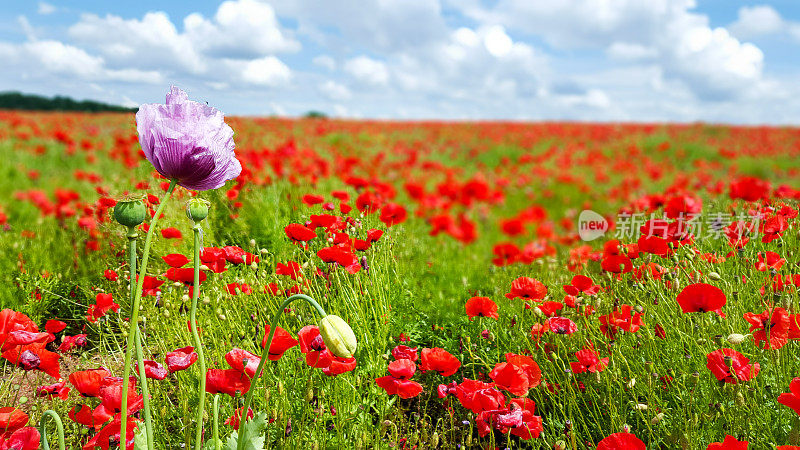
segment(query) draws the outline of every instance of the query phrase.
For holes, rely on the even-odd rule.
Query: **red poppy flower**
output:
[[[639,439],[631,433],[619,432],[621,433],[615,433],[608,436],[599,442],[596,448],[598,450],[646,450],[645,444]]]
[[[285,233],[292,241],[297,242],[306,242],[311,240],[317,237],[316,231],[299,224],[288,224],[284,229]]]
[[[102,424],[97,424],[92,415],[92,408],[86,405],[77,405],[70,410],[68,414],[69,418],[75,422],[88,427],[94,427]]]
[[[163,280],[159,280],[158,278],[150,276],[145,276],[144,279],[142,291],[142,295],[147,296],[153,296],[157,295],[160,291],[160,286],[166,282]]]
[[[796,377],[791,381],[790,386],[790,393],[783,393],[778,396],[778,402],[793,409],[800,416],[800,377]]]
[[[786,261],[785,259],[781,257],[778,253],[770,251],[765,252],[758,252],[758,260],[755,266],[757,270],[762,271],[766,271],[769,269],[780,270],[780,269]]]
[[[751,324],[750,331],[753,332],[753,337],[757,346],[764,349],[780,349],[787,343],[790,336],[790,314],[784,309],[776,306],[771,312],[767,310],[760,314],[756,314],[748,312],[744,314],[744,318]]]
[[[728,383],[735,384],[741,381],[747,381],[755,377],[760,372],[760,365],[757,363],[750,364],[750,360],[734,350],[729,348],[718,349],[707,354],[707,367],[714,375],[719,380]]]
[[[327,376],[335,376],[351,371],[355,369],[357,365],[356,358],[341,358],[333,356],[332,360],[329,366],[322,368],[322,372]]]
[[[41,333],[23,330],[17,330],[9,333],[8,334],[6,339],[2,346],[2,350],[5,351],[18,346],[37,344],[47,344],[50,340],[50,333]]]
[[[402,223],[406,220],[407,216],[406,209],[402,206],[397,204],[389,203],[382,207],[380,213],[380,220],[388,227]]]
[[[577,331],[577,325],[571,320],[567,318],[563,317],[549,317],[545,323],[545,324],[551,332],[568,335],[573,333]]]
[[[383,235],[383,231],[381,230],[375,229],[371,229],[367,231],[367,241],[371,243],[377,242],[382,236]]]
[[[119,311],[121,305],[114,303],[112,294],[98,293],[94,305],[89,305],[87,312],[87,320],[93,323],[98,319],[106,315],[108,311]]]
[[[410,379],[414,374],[416,370],[416,366],[413,361],[406,359],[400,359],[391,362],[388,366],[388,370],[391,376],[398,379]]]
[[[184,266],[191,261],[185,255],[179,254],[170,254],[162,257],[162,259],[171,267],[175,268],[179,268]]]
[[[276,361],[282,357],[284,352],[293,347],[298,345],[299,341],[295,339],[285,330],[280,327],[276,327],[276,330],[269,348],[269,360]],[[270,326],[268,323],[265,327],[265,332],[261,344],[262,348],[266,346],[268,337],[270,332]]]
[[[605,256],[601,262],[601,268],[605,271],[612,273],[627,273],[633,270],[633,265],[631,259],[625,256],[619,255],[608,255],[610,256]]]
[[[452,375],[460,368],[461,364],[459,360],[444,349],[438,348],[424,348],[421,352],[421,362],[419,367],[423,372],[431,370],[437,372],[442,376],[448,376]]]
[[[231,417],[225,420],[224,424],[232,426],[234,429],[238,430],[239,424],[240,419],[244,409],[243,405],[242,407],[236,409]],[[252,409],[248,409],[247,420],[254,418],[254,412]]]
[[[281,263],[277,263],[275,273],[278,275],[282,275],[292,277],[290,278],[294,280],[303,273],[300,264],[294,261],[290,261],[285,264]]]
[[[313,325],[309,325],[302,328],[298,333],[299,344],[301,352],[306,355],[306,362],[308,366],[316,368],[325,368],[330,366],[333,361],[333,354],[328,351],[322,338],[318,327]]]
[[[721,442],[712,443],[707,446],[706,450],[747,450],[749,442],[747,441],[740,441],[730,435],[726,435],[725,439]]]
[[[145,377],[153,379],[160,380],[165,379],[168,374],[168,370],[162,365],[155,361],[151,360],[144,360]],[[139,370],[137,362],[136,367],[137,374]]]
[[[106,369],[100,367],[100,368],[74,372],[69,375],[69,381],[83,397],[98,397],[102,381],[111,375]]]
[[[314,206],[312,205],[320,204],[324,202],[324,197],[320,195],[314,194],[307,194],[302,197],[303,204],[304,203],[309,206]]]
[[[59,364],[60,355],[45,349],[45,343],[17,346],[3,352],[1,356],[13,364],[19,366],[25,370],[39,370],[57,379],[60,378],[60,362]]]
[[[407,359],[416,362],[418,359],[418,347],[410,347],[403,345],[399,345],[392,349],[391,353],[394,358],[398,360],[401,359]]]
[[[248,284],[244,283],[227,283],[226,286],[226,292],[231,295],[237,295],[240,293],[247,295],[252,294],[252,288]]]
[[[226,246],[222,248],[226,261],[236,265],[243,264],[248,264],[256,263],[260,262],[260,258],[252,253],[247,252],[243,249],[239,247],[233,246]]]
[[[397,395],[401,398],[406,399],[412,398],[418,396],[423,391],[423,387],[419,383],[405,379],[398,379],[391,376],[385,376],[376,379],[375,383],[386,391],[387,395]]]
[[[499,319],[498,311],[498,307],[492,300],[487,297],[471,297],[465,305],[466,313],[470,320],[476,316],[493,318],[495,319]]]
[[[501,267],[514,264],[519,261],[522,253],[518,246],[512,243],[501,243],[494,246],[493,251],[494,257],[491,262],[496,266]]]
[[[589,277],[581,275],[575,275],[572,279],[570,285],[564,285],[563,287],[565,292],[569,295],[577,296],[581,294],[588,296],[592,296],[596,294],[600,291],[600,285],[594,285],[593,281]]]
[[[0,439],[0,448],[11,450],[38,450],[40,445],[40,435],[38,430],[33,427],[25,427],[13,432],[6,432]]]
[[[542,300],[547,294],[547,288],[544,284],[537,280],[529,277],[520,277],[513,281],[511,287],[511,291],[505,296],[509,299],[520,298],[524,300]]]
[[[10,309],[3,309],[0,313],[0,342],[5,342],[9,333],[17,330],[33,332],[38,332],[38,328],[34,322],[24,314]]]
[[[351,274],[358,272],[362,268],[357,258],[353,253],[346,249],[338,246],[330,247],[323,248],[317,251],[317,255],[324,263],[336,263],[345,268]]]
[[[788,223],[785,217],[778,214],[769,218],[761,224],[761,232],[763,233],[762,240],[763,243],[768,243],[774,240],[781,238],[783,234],[788,228]]]
[[[66,379],[61,381],[50,385],[41,386],[36,389],[37,396],[42,397],[56,397],[62,400],[66,400],[71,389],[66,384]]]
[[[620,309],[603,316],[598,317],[601,324],[600,330],[610,338],[614,338],[615,334],[620,330],[635,333],[643,324],[642,317],[643,313],[633,313],[633,308],[629,305],[623,305]]]
[[[194,269],[190,267],[188,268],[180,268],[172,267],[165,272],[165,276],[169,281],[181,282],[188,285],[193,285],[194,279]],[[203,271],[199,271],[199,282],[202,284],[207,278],[207,274]]]
[[[519,437],[525,440],[538,437],[543,430],[542,420],[540,416],[535,416],[535,401],[525,398],[512,399],[507,406],[499,409],[491,410],[487,410],[480,412],[476,418],[476,425],[478,429],[479,436],[483,437],[489,434],[493,428],[502,434],[511,434]]]
[[[65,353],[70,351],[76,347],[82,347],[86,346],[88,342],[87,338],[88,334],[79,334],[72,336],[65,336],[62,341],[58,348],[59,352]]]
[[[211,394],[222,393],[227,394],[234,397],[238,394],[246,394],[250,388],[250,378],[247,374],[235,369],[209,369],[206,374],[206,391]]]
[[[166,353],[165,362],[167,365],[167,369],[171,372],[181,371],[186,369],[196,362],[198,358],[198,354],[194,351],[194,347],[189,346]]]
[[[225,266],[227,261],[225,253],[222,249],[214,247],[206,247],[201,250],[200,257],[201,262],[213,273],[221,273],[227,270]]]
[[[21,428],[27,424],[29,417],[24,411],[11,407],[0,407],[0,430],[4,430],[6,433],[15,431]]]
[[[493,384],[481,382],[481,381],[467,379],[465,378],[461,384],[455,387],[455,394],[462,406],[476,414],[478,414],[483,411],[496,410],[502,408],[506,401],[504,394],[495,388]]]
[[[115,271],[110,269],[106,269],[104,272],[104,276],[107,280],[111,281],[115,281],[118,279],[119,275]]]
[[[65,322],[57,320],[48,320],[45,325],[45,329],[47,333],[54,334],[58,333],[62,331],[66,328],[67,324]]]
[[[548,301],[543,303],[538,306],[539,309],[545,316],[550,317],[555,316],[558,312],[558,311],[562,309],[564,305],[560,302],[552,301]]]
[[[121,423],[122,419],[120,413],[114,416],[113,420],[104,427],[82,447],[85,450],[94,450],[97,446],[104,450],[109,450],[109,448],[117,449],[121,440],[120,434],[121,432]],[[129,416],[126,422],[126,427],[125,450],[133,450],[134,446],[134,441],[137,430],[138,420],[133,417]]]
[[[101,399],[101,406],[107,414],[107,418],[97,422],[102,424],[114,414],[121,411],[123,380],[121,377],[106,377],[101,382],[99,392],[99,396]],[[129,388],[127,395],[128,399],[127,404],[128,413],[132,414],[142,409],[144,405],[143,397],[136,392],[136,385],[137,379],[133,377],[129,377]],[[93,413],[93,417],[97,418],[100,407],[97,407]]]
[[[182,234],[178,229],[171,227],[167,228],[165,228],[161,230],[162,237],[166,239],[180,239],[182,238]]]
[[[576,352],[575,355],[579,362],[570,362],[570,366],[573,373],[585,373],[583,372],[597,373],[601,372],[607,368],[609,361],[608,357],[601,359],[599,354],[591,345],[583,349]]]
[[[234,348],[226,354],[225,357],[226,362],[234,369],[247,374],[248,377],[252,378],[254,377],[258,366],[261,360],[259,356],[244,350],[238,348]]]
[[[489,375],[499,388],[506,390],[512,394],[518,396],[523,396],[527,395],[530,386],[529,385],[527,376],[522,368],[513,364],[511,364],[507,363],[498,363],[490,373]]]
[[[701,283],[697,283],[686,286],[678,295],[676,299],[681,308],[683,313],[698,312],[717,312],[719,315],[721,309],[726,303],[726,297],[723,291],[719,288],[709,284]]]

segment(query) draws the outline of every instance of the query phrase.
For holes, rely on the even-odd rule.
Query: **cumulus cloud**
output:
[[[272,56],[268,56],[263,58],[247,61],[240,70],[243,81],[256,85],[273,87],[285,84],[291,77],[291,69],[278,59]]]
[[[787,35],[800,44],[800,22],[787,20],[782,17],[779,12],[770,6],[766,5],[759,5],[757,6],[740,8],[738,12],[738,17],[736,21],[728,26],[732,34],[740,38],[750,38],[755,39],[763,36],[778,35]]]
[[[659,66],[665,76],[685,83],[699,99],[723,99],[737,97],[757,86],[763,85],[763,53],[755,45],[742,42],[723,28],[711,28],[707,16],[691,12],[696,5],[694,0],[622,0],[611,2],[603,0],[565,0],[557,2],[533,2],[522,0],[501,0],[496,6],[489,8],[472,7],[464,12],[486,24],[502,24],[517,32],[541,37],[552,46],[565,49],[580,48],[604,50],[608,55],[618,59],[640,60],[647,59]]]
[[[344,63],[344,71],[354,77],[358,82],[373,86],[386,85],[389,80],[389,72],[386,66],[383,62],[362,55],[348,60]]]
[[[53,13],[57,11],[57,9],[54,5],[44,2],[39,1],[38,5],[37,12],[42,15],[48,15]]]

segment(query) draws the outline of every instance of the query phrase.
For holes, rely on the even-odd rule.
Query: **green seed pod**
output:
[[[118,201],[114,207],[113,214],[115,220],[122,225],[130,228],[135,227],[143,223],[146,218],[147,212],[146,207],[141,198],[132,198]]]
[[[191,198],[186,204],[186,214],[189,219],[195,222],[199,222],[203,220],[208,216],[209,210],[210,202],[203,199],[197,198]]]
[[[327,348],[335,355],[342,358],[352,358],[357,346],[357,340],[350,326],[341,318],[335,315],[328,315],[321,320],[319,327],[320,333]]]

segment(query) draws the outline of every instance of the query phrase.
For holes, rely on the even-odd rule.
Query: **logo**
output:
[[[601,215],[591,210],[583,210],[580,214],[578,220],[578,234],[583,241],[592,241],[604,235],[608,231],[609,227],[608,221]]]

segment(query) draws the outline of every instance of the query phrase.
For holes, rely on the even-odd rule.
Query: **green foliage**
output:
[[[30,94],[25,94],[17,92],[0,92],[0,109],[31,110],[54,111],[74,111],[97,112],[136,112],[138,108],[129,108],[120,106],[112,105],[90,100],[77,101],[71,98],[62,96],[56,96],[51,98]]]

